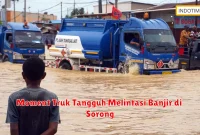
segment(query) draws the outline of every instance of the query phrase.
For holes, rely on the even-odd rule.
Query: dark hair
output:
[[[42,59],[38,58],[30,58],[26,60],[23,65],[23,72],[25,76],[25,77],[31,81],[37,81],[41,79],[42,79],[42,77],[45,71],[45,65]]]

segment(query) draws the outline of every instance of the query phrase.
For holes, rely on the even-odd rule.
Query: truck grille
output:
[[[32,45],[28,44],[16,44],[16,47],[19,48],[32,48],[43,49],[45,46],[42,44],[36,44]]]
[[[22,55],[24,59],[26,59],[34,57],[39,57],[39,55],[30,54],[32,55],[30,55],[28,54],[24,54]]]

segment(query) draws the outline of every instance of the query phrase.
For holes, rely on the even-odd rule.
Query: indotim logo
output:
[[[176,5],[176,16],[200,16],[200,5]]]

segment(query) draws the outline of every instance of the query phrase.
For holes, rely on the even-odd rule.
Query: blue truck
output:
[[[27,58],[34,57],[40,57],[41,59],[45,59],[45,47],[43,43],[42,42],[42,35],[40,30],[36,25],[29,23],[21,23],[9,22],[8,21],[7,26],[0,26],[0,59],[2,62],[7,61],[11,62],[12,63],[23,63]]]
[[[47,65],[48,66],[70,70],[81,70],[99,72],[105,71],[106,72],[115,72],[126,73],[130,72],[131,66],[137,66],[139,70],[137,71],[141,74],[170,74],[180,72],[178,68],[179,63],[178,50],[174,37],[168,25],[164,20],[160,19],[151,19],[147,18],[143,19],[133,17],[128,20],[114,20],[92,19],[76,18],[78,19],[63,19],[60,31],[55,39],[55,46],[49,49],[51,56],[55,57],[55,63],[48,62]],[[131,43],[132,39],[138,39],[138,44]]]

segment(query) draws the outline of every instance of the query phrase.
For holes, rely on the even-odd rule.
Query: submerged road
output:
[[[200,71],[182,71],[181,73],[170,75],[156,75],[146,76],[131,74],[126,75],[116,74],[95,73],[75,71],[67,71],[59,69],[53,69],[47,68],[47,76],[43,81],[41,86],[57,94],[60,101],[65,101],[67,98],[70,103],[69,107],[67,101],[65,106],[60,106],[61,122],[58,129],[57,135],[136,135],[141,133],[145,134],[162,135],[174,134],[177,135],[192,134],[193,135],[200,134],[200,130],[199,126],[200,122]],[[8,97],[11,93],[26,86],[21,76],[22,67],[20,65],[8,63],[0,63],[0,130],[2,135],[9,135],[9,125],[5,123]],[[94,108],[83,107],[73,105],[73,99],[84,101],[87,100],[103,100],[107,103],[108,99],[124,100],[147,101],[147,106],[113,106],[109,107],[108,105]],[[182,100],[181,105],[177,106],[168,106],[164,107],[160,106],[151,106],[148,103],[149,99],[161,101],[165,99],[174,103],[176,99]],[[87,117],[86,110],[97,112],[113,112],[115,118],[107,117],[101,118],[93,117]]]

